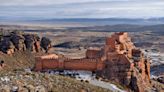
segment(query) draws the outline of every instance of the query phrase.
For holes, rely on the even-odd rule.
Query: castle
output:
[[[120,32],[114,34],[110,37],[106,39],[106,43],[104,47],[99,49],[88,49],[86,52],[86,57],[81,59],[71,59],[60,57],[54,54],[46,56],[44,56],[36,57],[36,60],[35,71],[41,71],[47,69],[53,69],[72,70],[82,70],[95,71],[97,75],[103,78],[105,78],[119,83],[125,85],[130,88],[136,92],[143,92],[149,87],[150,83],[150,65],[149,61],[144,55],[140,49],[137,49],[131,41],[131,38],[129,37],[127,32]]]

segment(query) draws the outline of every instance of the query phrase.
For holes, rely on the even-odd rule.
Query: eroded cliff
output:
[[[51,46],[51,41],[49,39],[44,37],[41,40],[40,37],[38,35],[34,34],[30,34],[24,33],[20,31],[14,31],[10,32],[6,33],[8,34],[4,34],[0,36],[0,51],[2,51],[4,53],[8,54],[12,54],[17,51],[23,51],[28,50],[32,52],[39,52],[45,50],[45,52],[49,52],[48,51]]]

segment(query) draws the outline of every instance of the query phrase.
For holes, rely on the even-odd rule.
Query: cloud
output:
[[[142,3],[147,2],[160,2],[158,3],[163,2],[164,2],[163,0],[0,0],[0,5],[8,5],[6,6],[11,5],[17,5],[21,6],[26,5],[52,5],[61,4],[76,3],[83,3],[92,2],[90,3],[97,2],[101,2],[105,1],[110,2],[119,2],[117,3],[124,2],[142,2],[140,3],[144,2]]]
[[[39,18],[37,17],[46,18],[103,18],[116,17],[137,18],[160,17],[164,17],[164,0],[0,0],[0,16],[5,16],[12,17],[16,16],[17,17],[28,17]]]
[[[88,2],[103,1],[112,1],[110,0],[0,0],[0,5],[21,5],[19,6],[26,5],[53,5],[60,4],[75,3],[81,3]]]
[[[28,6],[35,5],[51,5],[66,4],[72,4],[70,3],[74,4],[72,3],[76,4],[77,2],[77,4],[82,3],[80,4],[95,3],[107,2],[110,3],[123,3],[121,2],[130,3],[146,3],[144,4],[152,2],[153,3],[160,3],[162,2],[163,4],[164,0],[0,0],[0,5],[3,6],[15,6],[17,5],[22,6],[26,6],[30,5]]]

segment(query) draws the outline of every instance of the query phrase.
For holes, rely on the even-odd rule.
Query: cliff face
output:
[[[46,40],[48,39],[48,41],[42,41],[42,45],[41,46],[41,41],[39,36],[34,34],[28,34],[17,32],[11,32],[6,35],[1,35],[0,40],[0,51],[1,51],[7,54],[12,54],[16,51],[23,51],[28,50],[32,52],[40,52],[42,47],[44,49],[45,49],[47,53],[48,49],[49,48],[50,48],[51,41],[49,39],[44,37],[43,39],[47,39]]]
[[[113,80],[129,87],[133,90],[137,92],[144,92],[150,85],[150,64],[148,60],[143,54],[140,49],[137,49],[133,44],[131,41],[131,39],[129,38],[127,33],[117,33],[113,35],[111,36],[113,37],[107,38],[106,43],[106,47],[105,45],[104,50],[106,53],[105,57],[106,57],[104,69],[99,73],[99,75],[111,80]]]

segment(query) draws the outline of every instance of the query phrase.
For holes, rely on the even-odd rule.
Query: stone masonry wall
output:
[[[104,63],[99,60],[101,59],[66,59],[62,60],[58,59],[52,59],[54,58],[50,59],[43,59],[39,57],[36,57],[37,62],[35,66],[35,70],[37,71],[47,69],[59,69],[74,70],[84,70],[93,71],[100,70],[102,69],[104,64],[102,64]]]

